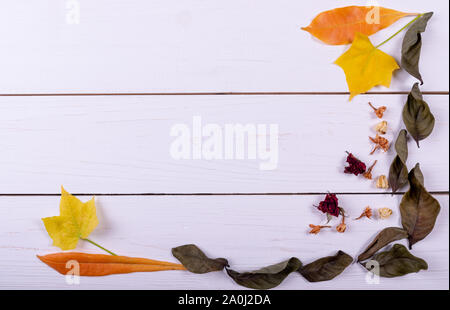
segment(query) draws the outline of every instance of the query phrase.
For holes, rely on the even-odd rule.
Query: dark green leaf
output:
[[[363,264],[366,269],[374,273],[379,273],[379,276],[390,278],[401,276],[411,273],[419,272],[421,270],[428,270],[428,265],[424,260],[414,256],[408,252],[405,246],[396,243],[390,250],[376,254],[373,259]],[[376,264],[373,264],[375,260]]]
[[[430,195],[424,187],[423,182],[423,176],[418,163],[415,168],[410,172],[408,178],[409,178],[410,188],[403,197],[400,205],[400,209],[403,227],[408,233],[409,247],[412,248],[412,245],[425,238],[433,229],[438,215],[440,211],[440,203]]]
[[[330,256],[319,259],[301,268],[299,271],[309,282],[315,282],[326,281],[330,280],[334,278],[344,271],[353,261],[352,257],[345,253],[340,251],[334,256]]]
[[[402,56],[401,63],[403,68],[410,74],[414,77],[418,79],[423,84],[422,77],[419,70],[419,63],[421,51],[422,43],[422,37],[421,33],[425,32],[428,22],[434,13],[430,12],[425,14],[414,23],[408,30],[405,35],[402,46]]]
[[[228,261],[223,258],[210,259],[195,245],[191,244],[177,247],[172,249],[173,256],[177,258],[183,265],[189,271],[194,273],[201,274],[210,272],[223,270],[224,267],[228,266]]]
[[[390,227],[382,230],[375,238],[370,244],[364,252],[358,256],[358,262],[366,260],[373,256],[376,252],[392,242],[395,241],[407,238],[408,236],[407,232],[403,229],[395,227]]]
[[[403,129],[399,134],[395,144],[395,148],[397,155],[393,161],[390,168],[389,175],[389,183],[391,186],[393,194],[399,189],[404,186],[408,183],[408,172],[406,164],[408,156],[407,137],[407,131]]]
[[[412,136],[419,147],[419,141],[423,140],[429,136],[432,132],[434,128],[435,123],[435,119],[427,103],[423,99],[421,92],[417,82],[413,87],[409,95],[406,103],[403,110],[403,120],[406,127],[411,136]]]
[[[282,283],[283,280],[291,273],[298,270],[302,265],[299,259],[294,257],[289,260],[254,271],[250,272],[240,273],[230,269],[227,270],[228,275],[238,284],[245,287],[255,289],[270,289],[275,287]]]
[[[413,172],[415,177],[419,182],[423,187],[424,185],[424,177],[422,172],[420,168],[420,164],[418,162],[412,171]]]

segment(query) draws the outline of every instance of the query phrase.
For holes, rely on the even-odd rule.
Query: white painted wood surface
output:
[[[323,214],[313,208],[323,196],[266,196],[250,197],[246,196],[180,197],[96,197],[100,225],[90,238],[119,254],[172,261],[177,261],[171,255],[170,248],[189,243],[196,243],[210,256],[228,258],[232,268],[242,271],[252,270],[296,256],[306,263],[327,255],[334,255],[336,250],[342,250],[354,257],[361,253],[378,231],[385,227],[400,226],[398,205],[401,197],[386,195],[341,196],[340,201],[352,218],[358,217],[367,204],[374,208],[389,207],[393,209],[393,216],[387,220],[348,220],[348,229],[343,235],[331,229],[315,236],[308,234],[308,223],[320,224],[324,219]],[[58,212],[59,197],[1,197],[0,202],[0,218],[8,218],[0,228],[1,259],[0,270],[0,288],[71,289],[240,289],[226,274],[216,273],[197,275],[182,271],[143,273],[92,278],[81,278],[79,286],[66,284],[65,278],[39,261],[34,255],[57,252],[44,230],[40,218],[53,215]],[[448,195],[437,196],[442,208],[434,231],[425,239],[414,246],[412,253],[426,260],[429,265],[429,270],[396,279],[380,279],[380,284],[367,284],[365,271],[357,264],[350,266],[343,274],[332,281],[312,284],[294,273],[278,288],[288,289],[448,289],[449,231]],[[98,249],[81,241],[77,250],[99,253]],[[333,220],[332,225],[336,225],[339,221]]]
[[[388,139],[394,142],[402,125],[401,114],[407,95],[395,95],[359,96],[349,104],[347,95],[337,96],[142,96],[84,97],[0,97],[0,172],[0,193],[58,193],[61,183],[74,193],[260,193],[357,192],[377,192],[373,182],[343,173],[347,150],[353,152],[369,165],[377,158],[379,162],[374,170],[374,176],[388,173],[390,164],[395,156],[394,147],[388,153],[378,152],[370,157],[373,145],[368,136],[375,136],[374,126],[380,121],[367,103],[388,107],[385,117],[389,125]],[[204,124],[215,123],[222,127],[227,123],[279,124],[279,158],[277,170],[261,171],[258,164],[265,160],[177,160],[172,158],[169,151],[175,137],[170,136],[171,127],[182,122],[191,127],[193,115],[200,115]],[[413,140],[409,144],[410,154],[408,162],[410,168],[420,161],[429,191],[448,191],[449,143],[449,96],[425,96],[436,116],[436,127],[432,135],[418,149]]]
[[[389,107],[384,119],[390,123],[388,137],[392,142],[401,128],[401,111],[407,95],[361,95],[349,103],[346,95],[250,95],[166,96],[0,96],[0,289],[241,289],[222,273],[196,275],[180,271],[123,275],[98,278],[82,278],[80,286],[67,286],[63,277],[40,262],[34,255],[56,252],[40,218],[57,214],[59,197],[42,194],[58,194],[60,184],[71,192],[108,194],[97,198],[100,225],[91,238],[120,254],[175,261],[169,249],[187,243],[196,243],[210,255],[228,257],[233,268],[246,272],[296,255],[305,263],[342,250],[355,257],[383,227],[400,225],[398,206],[402,196],[391,196],[375,188],[373,182],[342,174],[346,150],[352,151],[368,164],[379,159],[373,175],[386,174],[395,153],[369,155],[372,146],[368,139],[377,121],[366,102]],[[331,64],[346,48],[324,46],[299,29],[310,22],[317,13],[335,7],[367,2],[270,0],[186,1],[164,0],[80,0],[80,24],[66,24],[66,1],[48,0],[43,1],[2,0],[0,6],[0,94],[129,93],[266,92],[346,92],[347,88],[342,70]],[[429,262],[429,270],[395,279],[381,279],[380,285],[370,285],[365,282],[366,273],[356,263],[332,282],[309,284],[301,276],[291,275],[279,289],[449,289],[449,96],[449,1],[385,0],[380,5],[400,10],[436,12],[425,35],[421,64],[425,83],[421,89],[444,94],[424,96],[436,117],[435,131],[418,149],[410,140],[409,167],[420,161],[428,190],[436,192],[442,208],[434,232],[414,247],[413,253]],[[191,124],[193,115],[200,115],[205,123],[262,123],[279,125],[279,166],[275,171],[259,171],[258,160],[224,161],[176,161],[169,156],[171,126],[180,123]],[[340,201],[353,218],[358,216],[366,205],[393,208],[392,219],[351,221],[345,235],[329,230],[315,237],[308,234],[308,223],[318,224],[324,217],[313,208],[324,196],[306,193],[341,192]],[[415,81],[404,72],[397,72],[390,89],[377,88],[373,91],[408,92]],[[372,37],[373,42],[380,42],[410,20],[406,18]],[[400,37],[382,47],[399,60]],[[97,249],[81,243],[77,250],[99,253]],[[221,193],[226,195],[199,196],[198,193]],[[143,194],[147,196],[111,196],[117,194]],[[238,193],[263,194],[258,196],[232,195]],[[299,193],[281,197],[278,193]]]
[[[52,0],[31,1],[21,0],[3,0],[0,4],[0,67],[5,78],[0,82],[0,93],[145,92],[192,92],[347,91],[344,75],[340,68],[332,64],[347,47],[324,46],[299,28],[308,25],[317,14],[325,10],[346,5],[367,5],[367,0],[346,1],[326,0],[314,1],[282,0],[230,0],[224,1],[180,0],[78,0],[80,7],[79,24],[67,24],[67,17],[75,14],[65,7],[68,1]],[[424,37],[423,55],[421,65],[425,81],[424,90],[433,91],[448,90],[449,80],[449,2],[440,0],[386,0],[378,1],[380,5],[404,11],[436,12]],[[404,72],[397,72],[390,91],[409,91],[414,79]],[[407,23],[412,17],[403,19],[372,37],[373,43],[380,43]],[[400,60],[402,35],[381,48]],[[380,88],[375,91],[385,91],[389,89]]]

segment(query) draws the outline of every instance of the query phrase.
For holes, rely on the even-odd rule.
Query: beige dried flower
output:
[[[376,116],[381,119],[382,117],[383,119],[384,112],[388,109],[384,106],[383,106],[379,108],[376,108],[372,105],[373,104],[369,102],[369,104],[375,112]]]
[[[370,219],[372,216],[372,211],[370,207],[368,205],[363,212],[359,217],[354,219],[354,220],[358,220],[364,217],[366,217]]]
[[[389,188],[389,184],[386,176],[384,175],[380,175],[382,176],[379,176],[376,182],[376,187],[379,188],[383,189],[387,189]]]
[[[388,208],[384,207],[386,208],[382,208],[378,209],[378,212],[380,219],[388,219],[392,214],[392,210]]]
[[[372,142],[376,144],[374,148],[370,154],[374,154],[376,150],[381,149],[385,151],[383,152],[387,152],[390,146],[389,142],[386,138],[382,137],[377,134],[375,138],[369,137],[369,138]]]
[[[331,226],[322,226],[310,224],[309,226],[311,229],[310,234],[318,234],[320,232],[322,228],[331,228]]]
[[[375,130],[380,134],[383,135],[387,133],[388,124],[387,121],[383,121],[379,123],[375,126]]]

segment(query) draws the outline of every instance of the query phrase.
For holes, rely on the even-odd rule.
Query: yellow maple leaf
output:
[[[60,203],[60,215],[58,216],[43,218],[43,221],[46,229],[53,241],[53,245],[65,250],[70,250],[75,248],[80,238],[84,239],[88,237],[91,232],[95,229],[98,224],[98,220],[96,215],[96,211],[94,198],[85,203],[81,202],[80,200],[69,193],[62,187],[61,190],[62,191]]]
[[[334,62],[344,70],[350,93],[350,101],[357,95],[368,91],[372,88],[378,85],[382,85],[389,88],[391,81],[393,72],[400,68],[395,59],[391,56],[378,49],[373,45],[368,37],[360,33],[357,33],[350,49]]]

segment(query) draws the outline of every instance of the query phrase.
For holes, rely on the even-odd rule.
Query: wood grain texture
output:
[[[67,24],[67,1],[2,0],[0,4],[0,217],[0,289],[241,289],[224,273],[197,275],[179,271],[83,278],[78,286],[68,286],[63,277],[40,262],[35,255],[60,251],[53,247],[40,218],[58,214],[60,184],[73,193],[98,193],[97,208],[100,224],[91,239],[120,254],[172,261],[170,248],[187,243],[197,243],[208,255],[228,257],[232,267],[239,271],[253,270],[295,256],[307,263],[342,249],[355,258],[384,227],[401,225],[398,207],[402,196],[391,196],[375,188],[373,183],[342,174],[347,149],[369,163],[379,159],[373,175],[386,174],[395,150],[369,157],[371,145],[368,139],[378,121],[367,106],[368,101],[389,107],[385,117],[391,127],[387,136],[392,142],[401,127],[401,110],[414,80],[404,71],[396,72],[391,88],[375,88],[372,94],[360,96],[349,104],[344,74],[333,62],[347,48],[325,46],[301,30],[321,11],[343,5],[366,5],[367,1],[360,0],[344,3],[338,1],[256,0],[205,1],[201,0],[80,0],[80,24]],[[279,289],[449,289],[449,283],[449,57],[449,1],[385,0],[383,6],[403,11],[435,12],[425,35],[421,68],[425,83],[422,88],[436,118],[436,126],[432,135],[422,143],[419,151],[411,140],[408,167],[420,161],[428,190],[445,193],[437,196],[442,208],[435,229],[426,239],[416,244],[412,253],[428,261],[430,270],[396,279],[382,279],[379,285],[367,284],[365,271],[355,263],[334,281],[311,284],[298,275],[291,275]],[[274,123],[279,125],[279,166],[275,171],[260,171],[256,160],[224,161],[188,160],[178,162],[169,156],[170,128],[177,123],[191,124],[193,115],[201,115],[204,123]],[[349,193],[340,197],[341,205],[355,218],[367,206],[392,208],[395,214],[388,220],[349,221],[346,234],[328,231],[316,236],[308,235],[308,223],[319,224],[324,216],[312,208],[324,197],[313,193],[328,191]],[[370,38],[375,44],[382,41],[410,20],[405,18]],[[401,36],[383,46],[383,50],[400,60]],[[87,243],[80,243],[77,250],[95,253],[100,251]],[[146,93],[152,96],[125,95],[132,93]],[[84,96],[89,93],[107,94],[103,96]],[[196,195],[215,193],[223,195]]]
[[[66,8],[67,1],[41,1],[3,0],[0,4],[0,66],[2,70],[0,81],[0,93],[69,93],[98,92],[102,93],[131,92],[198,92],[347,91],[344,75],[340,68],[332,64],[346,48],[326,46],[299,28],[308,24],[318,13],[338,6],[367,4],[367,0],[360,0],[343,3],[335,0],[323,0],[314,2],[291,0],[239,0],[217,1],[191,0],[131,0],[127,1],[113,0],[80,1],[79,25],[67,23],[67,17],[74,14]],[[440,0],[391,0],[382,2],[383,6],[404,11],[422,12],[435,11],[434,16],[425,35],[421,67],[425,82],[424,91],[449,91],[449,59],[448,55],[449,37],[449,2]],[[408,91],[415,80],[404,71],[397,72],[390,91]],[[380,43],[407,23],[412,18],[405,18],[372,37],[373,43]],[[381,48],[399,60],[402,40],[401,35]],[[374,91],[386,91],[386,88],[378,88]]]
[[[342,235],[330,229],[318,235],[308,235],[308,223],[320,224],[325,217],[311,206],[319,202],[322,196],[284,197],[267,196],[257,197],[96,197],[99,226],[91,235],[91,239],[120,254],[176,262],[169,251],[172,247],[189,243],[197,243],[208,255],[227,258],[234,269],[244,271],[251,270],[295,256],[308,263],[320,257],[334,254],[339,249],[355,257],[368,245],[377,232],[386,227],[400,225],[398,205],[401,197],[365,195],[361,196],[344,195],[339,197],[341,204],[352,218],[357,217],[367,204],[374,208],[389,207],[393,209],[393,216],[387,220],[348,220],[348,231]],[[80,285],[66,285],[65,278],[39,261],[35,255],[52,253],[60,250],[51,246],[51,240],[46,233],[40,218],[55,215],[58,211],[59,197],[0,197],[0,218],[4,219],[0,228],[0,289],[229,289],[240,289],[222,272],[200,275],[179,271],[141,273],[93,278],[81,278]],[[366,273],[359,265],[353,264],[341,275],[332,281],[312,284],[295,274],[289,277],[278,289],[286,289],[448,289],[449,265],[448,195],[435,196],[440,201],[442,209],[433,232],[424,240],[415,245],[412,253],[426,260],[429,265],[429,270],[395,279],[380,279],[380,284],[366,284]],[[101,251],[86,243],[80,242],[77,250],[96,253]],[[333,220],[332,225],[336,225],[337,221]]]
[[[389,166],[395,156],[394,147],[387,152],[369,156],[372,146],[368,136],[376,136],[373,127],[380,121],[367,104],[370,100],[375,106],[388,106],[384,119],[389,123],[388,139],[393,142],[402,125],[401,113],[406,97],[402,95],[359,96],[349,104],[346,96],[155,96],[85,97],[0,97],[0,194],[59,193],[59,186],[63,185],[73,193],[295,193],[327,192],[380,192],[371,181],[343,174],[347,150],[353,152],[369,165],[377,158],[379,162],[373,172],[375,177],[381,174],[388,174]],[[175,138],[170,136],[170,128],[176,124],[184,123],[191,127],[193,115],[201,115],[204,124],[215,123],[221,126],[230,123],[279,124],[279,154],[278,169],[271,171],[260,171],[259,166],[260,160],[174,160],[168,151]],[[448,191],[449,109],[448,96],[424,96],[436,117],[436,126],[432,135],[422,142],[420,149],[410,140],[408,166],[412,168],[419,161],[425,175],[426,185],[430,191]]]

